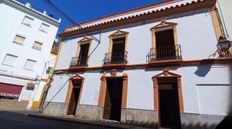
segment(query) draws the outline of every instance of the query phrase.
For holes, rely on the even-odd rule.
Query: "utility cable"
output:
[[[77,25],[76,26],[80,29],[82,29],[84,28],[77,24],[76,23],[76,22],[63,11],[50,0],[45,0],[48,4],[49,6],[54,8],[66,18],[70,23],[75,24]],[[94,36],[90,34],[86,33],[87,36],[89,36],[99,43],[100,41]]]
[[[66,18],[70,23],[75,24],[76,24],[76,26],[80,29],[85,29],[83,27],[77,24],[76,23],[76,22],[63,11],[50,0],[45,0],[46,4],[47,2],[49,6],[53,8],[54,8]],[[98,43],[95,47],[90,53],[88,56],[88,58],[93,54],[96,49],[97,49],[101,42],[101,34],[99,39],[92,35],[88,33],[86,33],[86,35],[91,37],[92,38],[96,41],[98,42],[96,43]]]
[[[57,92],[46,105],[42,108],[41,112],[45,111],[44,110],[51,102],[58,94],[66,85],[69,81],[71,79],[69,78],[62,86]],[[45,99],[46,99],[46,98],[45,97]]]

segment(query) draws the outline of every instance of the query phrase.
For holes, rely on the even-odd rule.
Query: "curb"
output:
[[[109,122],[105,121],[90,121],[78,119],[66,118],[63,117],[51,116],[39,114],[27,113],[25,115],[29,116],[30,117],[42,118],[47,119],[53,120],[64,121],[75,123],[86,124],[90,124],[96,126],[102,126],[111,128],[126,129],[148,129],[150,128],[141,127],[130,125],[124,125],[120,123]]]

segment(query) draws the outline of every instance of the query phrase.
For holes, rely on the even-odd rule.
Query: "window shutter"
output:
[[[14,41],[14,42],[19,44],[23,44],[23,43],[25,39],[25,37],[17,35],[16,34]]]
[[[28,59],[27,58],[26,64],[25,62],[24,68],[29,70],[33,70],[34,67],[36,63],[36,61]]]
[[[3,64],[13,66],[14,63],[17,57],[18,56],[7,54],[4,59]]]
[[[35,41],[32,47],[33,48],[39,50],[43,49],[42,48],[42,46],[43,44],[39,42]]]

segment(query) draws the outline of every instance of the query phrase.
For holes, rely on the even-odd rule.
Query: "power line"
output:
[[[49,6],[54,8],[66,18],[70,23],[75,24],[77,23],[63,11],[50,0],[45,0],[45,2],[47,2]],[[87,36],[89,36],[99,43],[101,42],[94,36],[90,34],[86,33]],[[76,26],[80,29],[83,29],[83,27],[81,27],[81,26],[77,24]]]

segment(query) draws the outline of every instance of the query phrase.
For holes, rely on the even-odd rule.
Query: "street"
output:
[[[78,122],[67,121],[54,119],[50,119],[35,117],[29,116],[25,114],[17,113],[14,112],[0,111],[0,129],[119,129],[116,127],[112,127],[102,126],[94,124],[89,124]]]

